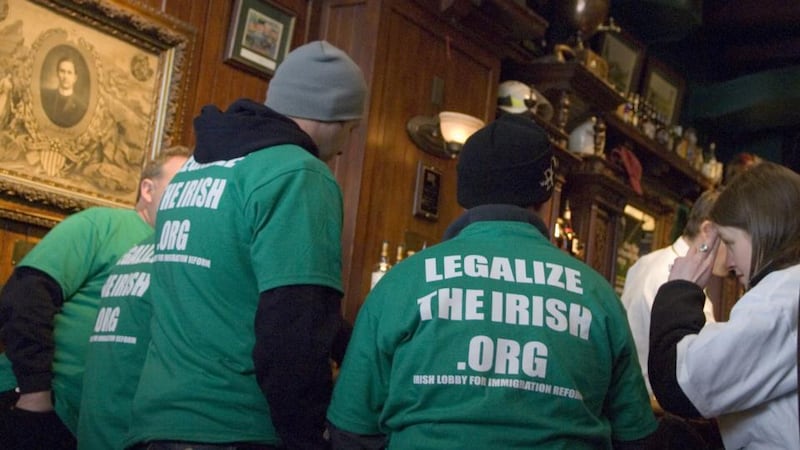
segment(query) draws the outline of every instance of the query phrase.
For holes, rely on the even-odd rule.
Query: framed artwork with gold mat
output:
[[[131,205],[135,202],[141,166],[164,147],[171,144],[180,129],[195,41],[195,30],[189,26],[132,0],[13,0],[0,10],[0,188],[5,196],[30,204],[42,204],[69,211],[95,205],[118,206]]]

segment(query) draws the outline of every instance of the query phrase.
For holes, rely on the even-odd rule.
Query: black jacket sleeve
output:
[[[51,389],[54,342],[53,334],[54,324],[54,316],[64,303],[61,287],[54,279],[42,271],[27,267],[18,267],[13,272],[0,294],[0,335],[5,347],[5,352],[12,365],[12,369],[17,379],[21,393],[37,392]]]
[[[336,335],[335,335],[331,351],[331,357],[336,364],[340,366],[342,364],[353,330],[353,326],[345,319],[341,317],[341,324]]]
[[[328,449],[328,443],[324,438],[325,418],[332,391],[331,346],[343,322],[340,311],[341,293],[325,286],[307,285],[295,285],[273,289],[261,293],[255,320],[255,330],[256,340],[253,352],[257,381],[268,402],[273,424],[287,449]]]
[[[706,323],[703,308],[705,296],[699,285],[683,280],[673,280],[662,285],[657,292],[651,313],[650,340],[648,363],[648,373],[653,392],[664,410],[683,417],[702,417],[679,386],[676,371],[677,345],[684,336],[698,333]]]

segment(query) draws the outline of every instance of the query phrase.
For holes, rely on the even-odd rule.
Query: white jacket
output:
[[[797,361],[798,302],[800,292],[800,264],[768,274],[733,306],[728,322],[707,323],[698,334],[685,336],[677,346],[676,376],[682,390],[701,414],[706,417],[717,417],[725,449],[800,449],[800,434],[798,430]]]

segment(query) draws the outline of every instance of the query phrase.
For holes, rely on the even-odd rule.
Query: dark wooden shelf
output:
[[[631,149],[640,161],[643,169],[643,181],[648,181],[649,189],[659,195],[669,196],[679,200],[685,199],[692,201],[704,190],[713,187],[713,183],[690,165],[687,161],[646,136],[636,128],[622,120],[615,112],[619,106],[625,102],[625,98],[606,81],[598,77],[576,61],[562,62],[547,61],[523,64],[511,62],[504,67],[504,78],[518,80],[533,85],[552,102],[558,115],[560,106],[558,102],[562,93],[568,93],[570,98],[569,115],[565,128],[559,135],[555,121],[547,131],[560,139],[577,125],[583,122],[593,115],[600,117],[606,122],[606,143],[605,150],[607,154],[616,146],[626,142],[630,142]]]
[[[580,63],[575,61],[563,62],[548,61],[544,62],[521,63],[509,62],[504,65],[504,78],[518,80],[532,85],[545,95],[553,103],[554,107],[558,107],[559,93],[563,91],[574,93],[574,99],[591,106],[586,108],[601,112],[613,111],[625,101],[624,97],[620,94],[606,81],[593,74]],[[582,119],[578,110],[576,114],[571,114],[571,121]],[[579,110],[583,108],[575,108]]]
[[[484,45],[488,42],[493,42],[496,51],[501,58],[520,61],[529,61],[543,54],[542,42],[545,36],[549,23],[533,10],[513,0],[485,0],[478,2],[471,0],[416,0],[420,5],[446,21],[456,28],[463,30]]]
[[[679,197],[689,198],[693,200],[703,191],[713,187],[713,183],[690,165],[688,161],[646,136],[633,126],[625,122],[613,111],[602,115],[607,125],[607,135],[611,141],[627,140],[631,142],[632,146],[631,150],[637,155],[643,167],[643,175],[653,178],[660,183],[667,184],[673,192],[677,193]]]

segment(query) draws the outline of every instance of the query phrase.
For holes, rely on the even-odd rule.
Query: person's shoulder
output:
[[[93,206],[82,210],[79,212],[72,215],[75,216],[98,216],[119,217],[123,217],[137,214],[133,208],[124,208],[100,206]]]
[[[677,255],[672,251],[671,247],[668,246],[654,250],[640,257],[637,264],[640,260],[642,265],[666,258],[674,259]]]
[[[645,274],[655,268],[662,265],[668,265],[676,256],[672,252],[668,246],[664,248],[658,249],[641,256],[634,262],[628,270],[628,273],[634,272],[635,273],[641,273]]]
[[[74,95],[69,96],[69,101],[73,104],[79,109],[84,109],[88,107],[88,103],[85,95],[77,93],[72,94]]]
[[[79,221],[77,220],[89,221],[96,224],[105,223],[124,223],[142,221],[141,217],[137,213],[134,209],[98,206],[94,206],[85,209],[66,218],[65,221]]]
[[[742,299],[753,297],[764,298],[776,300],[780,298],[787,298],[796,301],[800,295],[800,263],[771,272],[762,279],[745,294]]]
[[[237,169],[248,171],[257,170],[258,174],[266,175],[271,174],[275,176],[303,171],[309,171],[322,174],[326,177],[333,177],[332,173],[327,164],[301,146],[294,144],[281,144],[262,149],[248,154],[241,165],[237,165]]]
[[[250,153],[246,156],[246,160],[268,159],[275,160],[286,161],[292,163],[303,164],[311,162],[313,164],[322,163],[322,161],[308,150],[300,145],[293,143],[282,143],[268,146]]]

